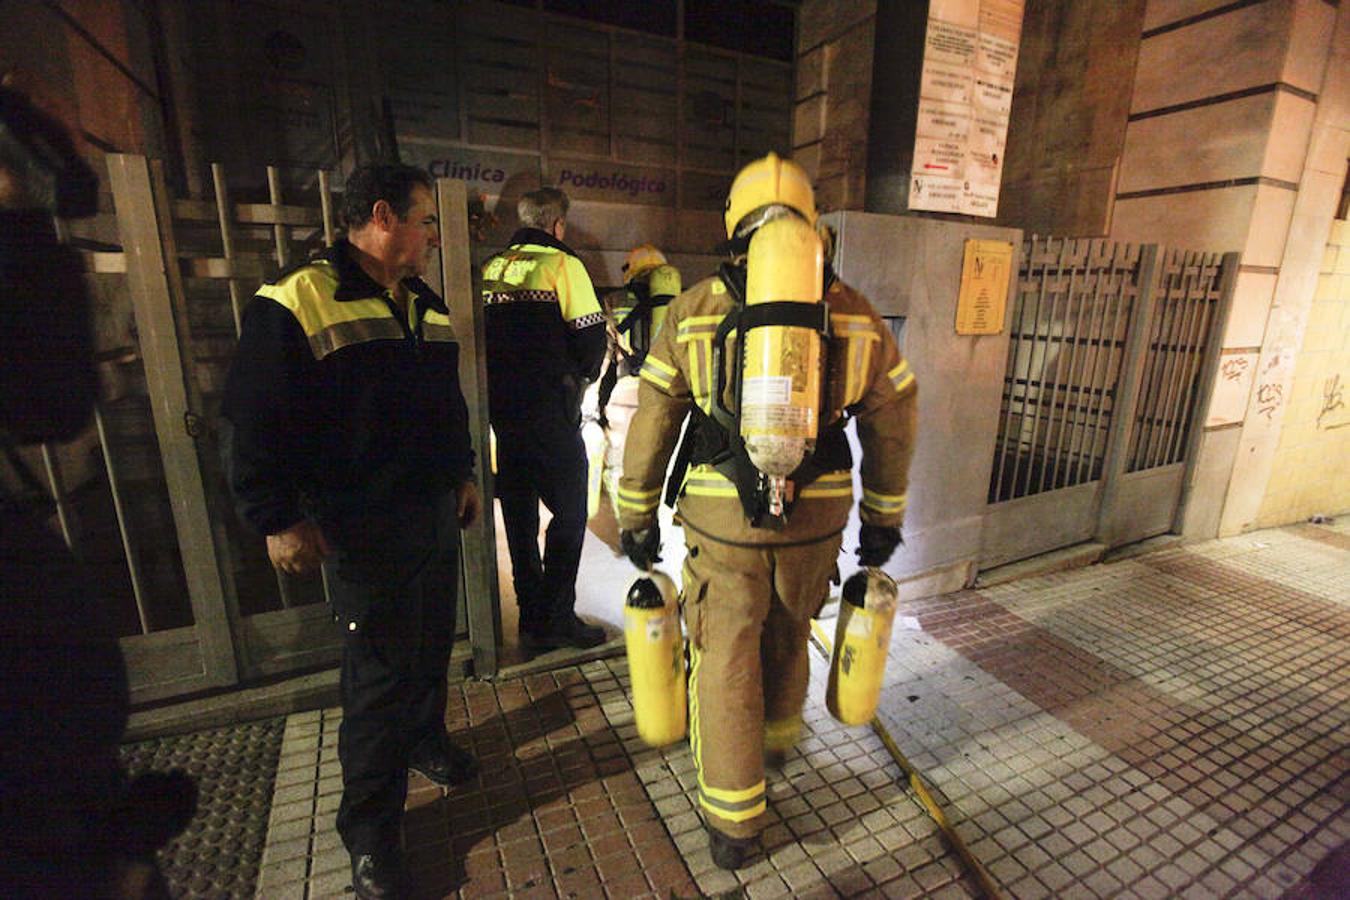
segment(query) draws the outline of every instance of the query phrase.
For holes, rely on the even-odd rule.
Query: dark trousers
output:
[[[497,438],[496,495],[501,504],[522,631],[540,632],[570,623],[575,601],[575,584],[586,529],[587,513],[587,459],[580,431],[560,413],[555,416],[527,422],[493,423]],[[538,549],[540,500],[553,516],[547,530],[543,558]]]
[[[350,853],[371,853],[398,848],[410,755],[421,743],[442,739],[447,696],[447,668],[454,640],[458,580],[459,532],[452,493],[428,516],[389,517],[387,533],[370,535],[372,540],[406,548],[421,545],[427,548],[421,559],[411,557],[407,570],[389,584],[369,584],[361,566],[343,566],[347,556],[340,550],[327,562],[336,613],[346,635],[339,683],[343,717],[338,741],[344,791],[337,817],[337,829]],[[434,535],[424,533],[429,524]]]

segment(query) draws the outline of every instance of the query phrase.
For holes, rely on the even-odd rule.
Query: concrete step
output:
[[[989,587],[1021,579],[1087,566],[1100,561],[1107,549],[1105,544],[1096,542],[1085,542],[1076,545],[1000,566],[980,572],[975,580],[974,588]]]

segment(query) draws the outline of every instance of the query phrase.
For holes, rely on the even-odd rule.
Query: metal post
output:
[[[218,163],[212,163],[211,168],[222,247],[222,253],[228,267],[235,257],[231,215],[232,210],[223,166]],[[227,284],[237,338],[241,331],[242,315],[242,306],[238,284],[233,277],[227,277]]]
[[[44,442],[39,445],[50,492],[55,508],[59,526],[64,542],[74,555],[78,556],[73,527],[73,516],[70,510],[59,467],[50,443]]]
[[[1190,421],[1194,423],[1186,439],[1185,458],[1186,464],[1182,482],[1181,496],[1173,522],[1173,531],[1180,531],[1186,512],[1196,471],[1197,458],[1204,431],[1204,421],[1218,376],[1218,368],[1224,336],[1231,312],[1232,301],[1241,254],[1231,251],[1222,257],[1216,310],[1206,344],[1200,379],[1189,413]]]
[[[1039,444],[1039,428],[1042,408],[1046,405],[1046,376],[1049,360],[1049,334],[1053,326],[1057,304],[1054,291],[1051,291],[1049,309],[1039,377],[1037,383],[1039,392],[1033,415],[1031,439],[1032,460]],[[1068,239],[1061,239],[1060,249],[1056,267],[1055,285],[1058,286],[1062,278],[1064,256],[1068,251]],[[1027,472],[1027,481],[1024,496],[1033,495],[1032,484],[1034,476],[1029,460]],[[1040,305],[1038,301],[1036,328],[1038,333],[1034,336],[1033,353],[1034,360],[1034,347],[1039,345],[1039,317]],[[1028,362],[1028,387],[1030,384],[1030,368],[1031,360]],[[1042,453],[1042,468],[1046,465]],[[1047,413],[1047,418],[1052,414],[1052,410]]]
[[[497,574],[492,475],[489,459],[485,331],[482,303],[474,288],[467,217],[467,194],[465,184],[459,180],[439,179],[437,183],[438,209],[441,233],[441,259],[442,291],[460,348],[459,363],[460,384],[468,410],[472,446],[477,458],[476,479],[484,510],[478,521],[461,535],[464,602],[476,676],[490,677],[496,674],[501,626]]]
[[[1110,544],[1111,536],[1102,533],[1102,525],[1114,503],[1119,487],[1120,475],[1124,473],[1130,431],[1134,422],[1139,395],[1141,369],[1147,354],[1149,330],[1153,317],[1159,249],[1157,245],[1145,245],[1140,252],[1138,294],[1131,311],[1107,443],[1098,508],[1097,540]]]
[[[1076,261],[1071,264],[1069,280],[1066,290],[1062,324],[1060,331],[1060,348],[1056,359],[1055,394],[1061,408],[1056,417],[1059,427],[1054,439],[1054,450],[1050,452],[1050,436],[1047,430],[1047,460],[1043,467],[1039,491],[1054,490],[1059,473],[1059,454],[1062,450],[1064,431],[1068,421],[1069,413],[1068,399],[1073,378],[1072,365],[1076,334],[1068,334],[1068,320],[1074,300],[1074,292],[1078,267]],[[1050,479],[1049,474],[1052,464],[1055,471],[1055,477]],[[1078,327],[1080,317],[1075,317],[1074,332]],[[1075,252],[1079,246],[1076,241],[1072,246]],[[1051,414],[1056,414],[1052,406]],[[1060,377],[1062,371],[1065,377]]]
[[[1097,368],[1103,342],[1107,308],[1102,303],[1101,290],[1103,281],[1108,277],[1109,270],[1105,265],[1096,269],[1088,325],[1089,344],[1084,364],[1084,385],[1079,398],[1080,405],[1086,401],[1089,405],[1084,412],[1081,429],[1076,439],[1076,449],[1070,448],[1076,459],[1070,483],[1076,485],[1083,482],[1083,463],[1085,446],[1089,451],[1088,438],[1091,419],[1100,415],[1101,395],[1096,391]],[[1103,244],[1097,244],[1099,250]],[[1098,310],[1101,318],[1098,322]]]
[[[109,154],[106,160],[116,205],[120,241],[126,255],[129,293],[132,298],[158,442],[171,501],[176,531],[207,683],[217,685],[236,683],[239,671],[231,624],[235,610],[231,576],[222,566],[193,425],[196,416],[190,398],[196,392],[185,366],[183,349],[189,342],[184,313],[175,302],[175,293],[181,298],[182,286],[162,172],[140,156]]]
[[[124,552],[129,578],[131,583],[142,634],[149,634],[152,630],[145,598],[145,591],[136,547],[128,523],[120,488],[120,478],[113,457],[112,447],[107,435],[106,424],[99,406],[95,405],[94,418]]]

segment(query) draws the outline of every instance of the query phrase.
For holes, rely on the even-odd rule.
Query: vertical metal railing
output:
[[[1165,258],[1149,342],[1149,349],[1136,416],[1130,439],[1127,471],[1134,472],[1176,464],[1184,459],[1204,356],[1220,303],[1221,257],[1217,254],[1170,250]]]
[[[140,562],[140,556],[124,499],[122,477],[100,399],[94,403],[93,416],[95,432],[107,482],[129,582],[141,635],[152,632],[152,618],[149,607],[149,593]],[[44,443],[40,447],[45,472],[63,540],[73,554],[81,555],[81,548],[73,513],[55,449],[52,444]],[[59,241],[68,246],[72,244],[70,229],[64,220],[54,218],[54,229]],[[104,250],[103,255],[121,256]]]
[[[1121,323],[1129,321],[1132,294],[1136,289],[1140,255],[1136,247],[1099,240],[1075,240],[1034,236],[1026,242],[1010,332],[1010,348],[989,497],[993,503],[1083,484],[1100,477],[1124,342]]]
[[[142,635],[152,632],[146,589],[139,562],[139,552],[130,528],[121,489],[121,478],[115,460],[115,456],[106,425],[100,406],[96,405],[94,411],[94,419],[101,450],[126,564]]]

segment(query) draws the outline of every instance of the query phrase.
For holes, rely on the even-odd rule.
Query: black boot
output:
[[[709,836],[709,847],[712,859],[718,867],[727,870],[735,870],[743,867],[759,848],[759,838],[733,838],[710,826],[707,829]]]
[[[478,771],[478,763],[474,756],[451,741],[444,735],[437,735],[419,745],[412,754],[409,761],[409,769],[420,774],[440,787],[449,787],[465,783],[474,778]]]
[[[603,628],[589,624],[570,613],[562,622],[554,622],[545,630],[529,630],[522,628],[520,635],[522,646],[531,651],[548,650],[566,646],[585,649],[600,645],[607,639]]]
[[[411,893],[400,853],[392,852],[369,854],[351,854],[352,884],[356,897],[360,900],[405,900]]]

